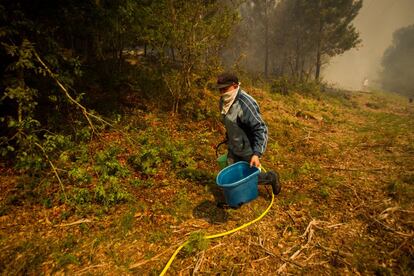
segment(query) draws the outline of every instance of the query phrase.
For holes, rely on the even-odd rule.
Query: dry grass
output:
[[[169,270],[170,275],[221,275],[328,274],[391,274],[412,275],[414,264],[414,159],[414,108],[402,99],[381,94],[352,94],[345,97],[326,97],[319,100],[298,95],[287,97],[268,94],[259,90],[252,90],[260,105],[264,117],[269,124],[270,140],[263,162],[266,168],[279,171],[282,177],[283,188],[272,209],[261,221],[246,229],[211,242],[206,249],[188,254],[179,254]],[[266,187],[260,187],[260,197],[236,210],[217,208],[216,202],[218,194],[211,178],[206,181],[179,178],[174,171],[162,170],[150,180],[152,184],[131,189],[135,199],[127,204],[117,205],[102,213],[90,212],[85,215],[76,213],[66,216],[69,206],[59,205],[49,208],[11,197],[22,178],[8,171],[6,177],[2,177],[2,206],[9,208],[0,218],[0,271],[4,274],[46,274],[111,275],[118,274],[155,275],[161,271],[174,250],[195,231],[211,234],[231,229],[253,219],[265,209],[270,199]],[[170,138],[186,141],[192,148],[197,167],[207,177],[218,170],[212,146],[220,141],[223,129],[212,121],[177,123],[176,119],[153,119],[153,127],[170,129]]]

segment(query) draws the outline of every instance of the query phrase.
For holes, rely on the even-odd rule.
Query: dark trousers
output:
[[[227,164],[230,165],[240,161],[245,161],[250,163],[251,157],[252,156],[247,156],[243,157],[237,156],[233,154],[229,151],[227,155]],[[271,178],[268,172],[262,172],[262,170],[258,176],[258,184],[264,185],[266,184],[270,184]]]

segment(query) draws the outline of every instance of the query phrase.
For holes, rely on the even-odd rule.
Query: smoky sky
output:
[[[392,34],[399,28],[414,24],[414,0],[364,0],[363,6],[359,14],[354,21],[355,26],[359,31],[362,42],[361,46],[357,49],[353,49],[340,56],[333,58],[324,70],[324,80],[343,88],[352,89],[360,89],[365,78],[369,79],[369,86],[374,87],[378,87],[378,74],[381,69],[381,60],[385,51],[392,43]]]

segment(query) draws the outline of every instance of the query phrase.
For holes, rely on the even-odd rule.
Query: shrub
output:
[[[109,147],[108,149],[98,152],[95,156],[95,168],[98,173],[103,176],[115,176],[124,177],[128,175],[129,173],[128,169],[122,166],[117,159],[117,156],[120,151],[119,147]]]

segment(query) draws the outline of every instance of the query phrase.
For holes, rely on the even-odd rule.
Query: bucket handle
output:
[[[216,144],[215,151],[216,157],[218,157],[218,150],[221,145],[226,144],[228,140],[226,139],[224,140],[217,145]]]

